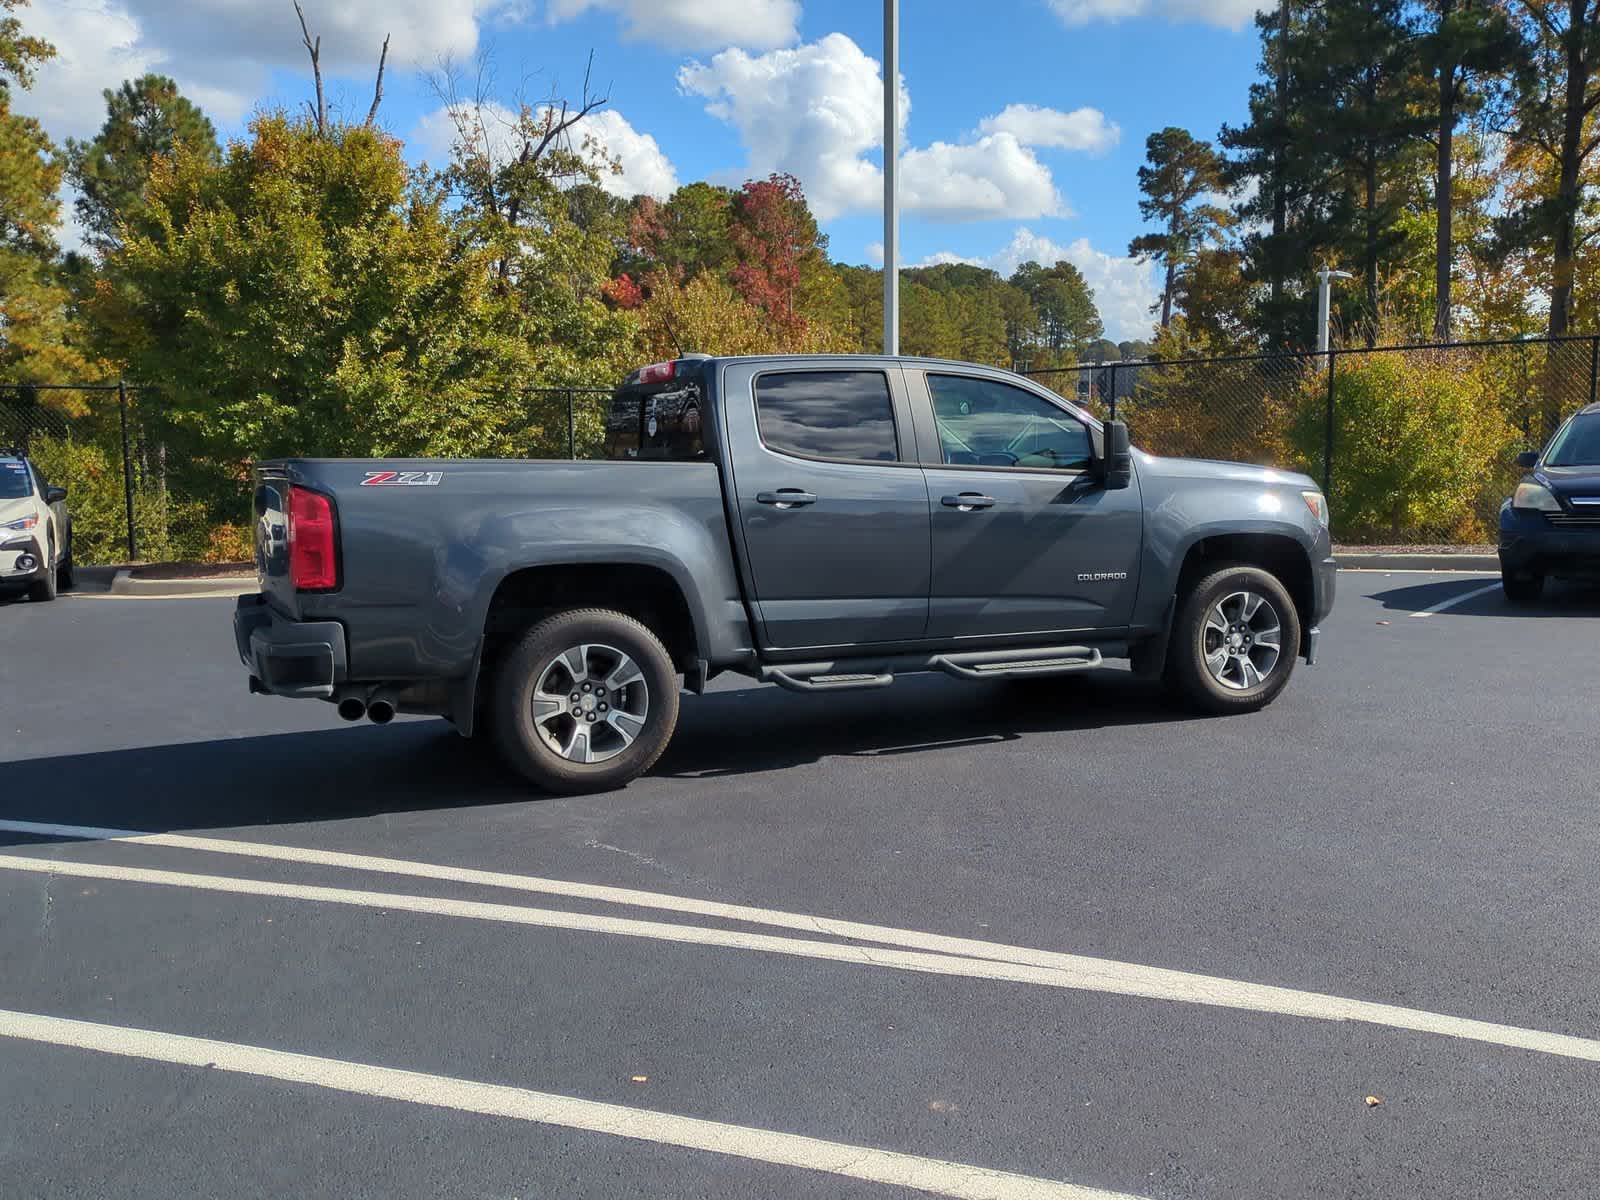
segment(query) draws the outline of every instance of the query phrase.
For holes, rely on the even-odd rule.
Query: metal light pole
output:
[[[1325,267],[1316,272],[1319,283],[1318,306],[1318,338],[1317,353],[1326,354],[1331,346],[1329,333],[1331,280],[1354,278],[1349,272],[1331,270]]]
[[[897,165],[898,123],[898,18],[899,0],[884,0],[884,239],[884,330],[883,345],[885,355],[899,355],[899,279]]]

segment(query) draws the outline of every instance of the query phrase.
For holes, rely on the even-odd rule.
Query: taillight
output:
[[[297,590],[329,590],[338,587],[337,540],[335,520],[331,500],[322,494],[293,485],[290,489],[288,511],[288,551],[290,579]]]
[[[659,383],[671,380],[675,377],[677,364],[676,360],[648,365],[640,369],[638,383],[643,384]]]

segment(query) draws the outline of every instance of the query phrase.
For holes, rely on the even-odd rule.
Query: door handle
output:
[[[966,512],[993,507],[996,503],[995,498],[981,493],[971,492],[965,492],[958,495],[946,495],[942,497],[941,502],[943,506]]]
[[[758,503],[772,505],[781,509],[789,509],[814,504],[818,498],[815,494],[798,489],[786,488],[773,492],[760,492],[756,498]]]

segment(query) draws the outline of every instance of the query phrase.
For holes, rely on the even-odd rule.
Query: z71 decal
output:
[[[442,471],[405,471],[381,470],[367,472],[360,486],[436,486],[442,481]]]

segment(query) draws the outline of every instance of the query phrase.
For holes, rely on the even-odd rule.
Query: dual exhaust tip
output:
[[[353,693],[343,696],[337,703],[337,712],[342,719],[349,722],[360,721],[364,716],[375,724],[384,725],[392,721],[397,711],[396,700],[392,692],[380,690],[367,697]]]

